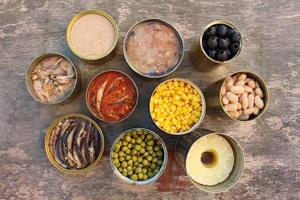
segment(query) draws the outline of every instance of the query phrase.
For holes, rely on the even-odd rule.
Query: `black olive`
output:
[[[225,50],[219,50],[217,53],[217,60],[222,62],[227,60],[228,58],[227,54]]]
[[[218,26],[217,29],[217,33],[218,35],[223,37],[226,36],[228,27],[225,25],[222,24]]]
[[[225,49],[229,46],[229,42],[225,39],[219,39],[218,43],[218,47],[221,49]]]
[[[207,46],[211,49],[216,49],[218,45],[218,38],[215,36],[211,36],[207,41]]]
[[[236,33],[234,33],[230,35],[229,38],[232,44],[233,43],[238,43],[240,40],[240,34]]]
[[[233,57],[239,50],[239,43],[234,43],[230,45],[229,48],[230,51]]]
[[[208,56],[214,59],[215,59],[217,51],[215,50],[211,50],[210,48],[207,52]]]

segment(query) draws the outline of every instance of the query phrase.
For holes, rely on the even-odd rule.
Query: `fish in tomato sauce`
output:
[[[127,75],[117,71],[109,71],[100,74],[92,81],[88,89],[87,100],[90,109],[93,114],[104,121],[110,122],[114,122],[119,121],[125,118],[132,113],[135,107],[137,100],[137,90],[135,85],[133,81]]]

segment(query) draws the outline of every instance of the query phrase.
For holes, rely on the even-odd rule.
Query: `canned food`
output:
[[[131,115],[135,109],[137,105],[138,99],[138,90],[136,85],[134,81],[130,76],[123,72],[115,70],[110,70],[99,73],[95,76],[90,82],[87,88],[86,97],[86,102],[89,109],[92,114],[99,119],[105,122],[112,123],[123,121]]]
[[[26,75],[26,83],[27,89],[32,97],[37,101],[44,104],[58,104],[64,101],[69,98],[73,94],[75,94],[75,90],[79,87],[80,80],[79,71],[71,61],[65,56],[61,54],[57,53],[47,53],[38,57],[32,62],[28,68]]]
[[[67,43],[74,54],[83,59],[91,61],[100,59],[105,57],[111,53],[114,49],[118,41],[119,35],[119,30],[117,25],[113,18],[108,14],[103,11],[99,10],[88,10],[79,13],[72,19],[68,26],[66,34]]]
[[[249,121],[257,119],[266,111],[268,105],[269,99],[269,92],[265,82],[260,76],[252,72],[246,71],[244,70],[233,73],[227,77],[223,78],[207,87],[206,91],[207,105],[212,113],[223,119],[227,119],[243,121]]]
[[[224,192],[232,187],[237,183],[241,176],[244,168],[244,156],[243,151],[238,142],[228,135],[217,133],[212,133],[211,131],[203,129],[197,129],[189,134],[181,136],[177,141],[175,147],[175,157],[179,165],[185,170],[190,181],[198,188],[203,191],[211,193],[217,193]]]
[[[186,134],[196,129],[200,125],[204,118],[206,111],[206,102],[204,96],[199,87],[192,82],[186,79],[175,78],[173,79],[169,79],[158,85],[151,95],[149,106],[149,109],[151,117],[156,126],[166,133],[177,135],[181,135]]]
[[[133,128],[122,133],[114,142],[111,148],[110,155],[110,163],[113,170],[117,177],[129,184],[144,185],[152,183],[156,181],[163,173],[166,167],[168,159],[168,154],[166,146],[161,138],[157,134],[150,130],[143,128]]]
[[[179,33],[172,25],[165,21],[161,19],[146,19],[136,23],[130,28],[125,37],[124,41],[123,50],[125,58],[128,64],[134,71],[143,76],[150,78],[160,78],[168,75],[176,70],[182,61],[184,53],[184,46],[182,37]]]
[[[192,63],[197,68],[202,71],[208,71],[212,70],[216,66],[222,64],[227,64],[232,62],[238,58],[241,52],[242,48],[242,39],[241,34],[237,27],[229,21],[225,20],[215,20],[207,25],[203,30],[192,46],[192,49],[190,54]]]
[[[104,150],[105,143],[104,136],[100,127],[93,120],[86,116],[81,114],[68,114],[60,117],[54,121],[48,129],[45,139],[45,150],[48,158],[51,163],[59,170],[65,173],[73,174],[77,174],[89,171],[99,163]]]

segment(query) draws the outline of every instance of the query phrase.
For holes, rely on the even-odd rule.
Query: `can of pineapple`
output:
[[[178,163],[185,171],[190,181],[200,190],[210,193],[220,193],[228,190],[236,184],[241,177],[244,167],[244,154],[240,145],[236,140],[229,136],[221,133],[213,133],[212,131],[205,129],[197,129],[189,134],[179,137],[175,145],[175,157]],[[219,176],[213,176],[217,174]]]

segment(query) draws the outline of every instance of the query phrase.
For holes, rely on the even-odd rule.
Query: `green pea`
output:
[[[147,152],[150,152],[148,153],[152,155],[154,152],[155,151],[151,150]]]
[[[145,148],[141,148],[140,153],[145,153],[146,149],[145,151]]]
[[[116,167],[120,167],[121,164],[118,162],[116,163],[114,163]]]
[[[151,155],[152,155],[153,158],[156,157],[156,153],[153,151]]]
[[[129,171],[133,169],[132,166],[128,166],[127,169]]]
[[[143,179],[143,180],[147,180],[148,178],[147,174],[144,174]]]
[[[139,163],[143,161],[143,158],[142,157],[138,157],[138,161]]]
[[[157,168],[153,170],[153,174],[157,174],[159,171]]]
[[[144,167],[143,164],[139,163],[138,166],[138,167],[143,168]]]
[[[152,155],[151,157],[150,155],[145,158],[149,161],[153,160],[152,159]]]
[[[160,150],[160,146],[156,145],[155,147],[154,145],[154,151],[159,151]]]
[[[156,153],[158,157],[162,157],[163,156],[163,152],[161,151],[159,151]]]
[[[144,174],[148,174],[147,173],[148,170],[145,168],[143,168],[142,171]]]
[[[118,153],[119,157],[123,157],[124,156],[124,152],[121,151]]]
[[[154,145],[154,141],[152,140],[148,140],[147,143],[147,145],[153,146]]]
[[[144,175],[142,173],[138,173],[138,177],[141,181],[143,179]]]
[[[127,167],[127,162],[123,161],[121,166],[124,168]]]
[[[132,168],[134,171],[136,168],[136,166],[134,164]]]
[[[145,138],[145,134],[142,134],[141,137],[144,141]]]
[[[126,152],[127,148],[128,150],[127,146],[123,146],[122,149],[123,152]]]
[[[127,168],[123,168],[123,172],[127,172]]]
[[[138,167],[137,167],[135,171],[137,173],[141,173],[142,172],[142,168]]]
[[[132,144],[135,144],[136,142],[134,138],[132,138],[131,141]]]
[[[150,134],[147,134],[146,139],[148,140],[150,140],[154,137]]]
[[[118,158],[119,154],[118,156],[118,153],[114,152],[113,154],[113,158]]]
[[[120,161],[124,161],[126,159],[124,157],[120,157],[119,160]]]
[[[146,143],[145,142],[141,142],[140,146],[141,145],[143,147],[147,146],[146,145]]]
[[[163,160],[158,160],[157,163],[158,165],[162,165],[163,164]]]
[[[139,151],[141,150],[141,146],[140,145],[136,145],[135,148],[138,152]]]
[[[122,166],[121,168],[120,166],[118,169],[119,172],[122,172],[123,170]]]
[[[147,175],[151,178],[152,176],[153,178],[153,172],[149,171]]]
[[[155,169],[156,168],[156,164],[154,163],[151,164],[151,169]]]
[[[149,164],[148,160],[144,160],[142,161],[143,165],[147,166]]]
[[[133,165],[133,160],[128,160],[128,165],[131,166]]]
[[[133,174],[133,170],[130,170],[126,173],[130,176]]]
[[[138,160],[137,156],[132,156],[132,161],[135,162]]]
[[[131,158],[130,154],[129,156],[128,154],[126,157],[126,160],[130,160]]]
[[[147,156],[149,155],[149,152],[146,152],[143,154],[145,158]]]
[[[134,162],[134,166],[138,166],[138,162]]]
[[[136,155],[138,153],[137,150],[133,149],[131,152],[132,155]]]
[[[156,163],[158,160],[155,156],[152,160],[153,163]]]
[[[138,179],[138,178],[137,174],[132,174],[130,178],[134,181],[137,181]]]
[[[129,155],[131,152],[130,148],[129,150],[128,148],[126,151],[126,155],[127,153]]]
[[[126,135],[125,139],[128,143],[129,142],[131,141],[131,137],[128,135]]]
[[[152,151],[153,149],[153,147],[152,146],[148,146],[145,148],[149,151]]]
[[[130,143],[126,146],[130,149],[132,148],[132,144]]]
[[[126,141],[124,141],[122,142],[125,147],[128,143],[127,141]]]

